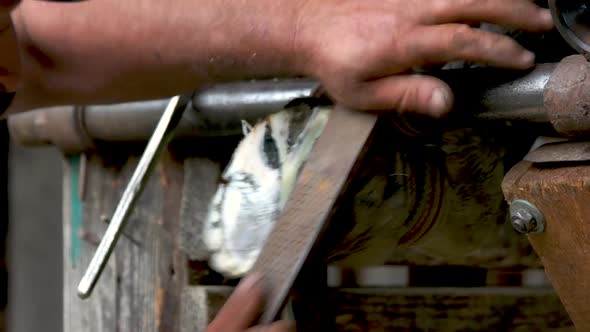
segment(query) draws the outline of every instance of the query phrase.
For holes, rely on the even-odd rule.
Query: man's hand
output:
[[[285,321],[280,321],[268,326],[253,326],[258,318],[260,314],[263,304],[263,278],[259,275],[251,275],[243,279],[214,320],[209,326],[206,332],[287,332],[292,330],[292,323]]]
[[[23,0],[12,15],[19,46],[20,64],[20,80],[12,111],[17,111],[58,104],[108,103],[142,99],[161,98],[198,89],[208,84],[234,80],[305,75],[318,79],[335,101],[356,109],[423,113],[438,116],[448,112],[453,103],[452,93],[446,84],[431,77],[413,75],[413,69],[458,60],[466,60],[501,67],[521,69],[533,66],[534,56],[507,37],[472,28],[468,25],[484,22],[533,31],[550,29],[552,24],[549,12],[534,5],[531,0],[203,0],[160,1],[156,0],[92,0],[66,4],[32,0]],[[0,64],[6,62],[4,46],[0,55]]]
[[[307,0],[301,11],[297,27],[296,43],[308,52],[305,58],[307,72],[319,78],[332,97],[348,106],[359,109],[411,111],[438,116],[448,111],[452,104],[452,93],[446,84],[432,77],[411,75],[412,68],[462,60],[515,69],[524,69],[534,65],[534,56],[508,37],[472,28],[465,23],[489,22],[517,29],[540,31],[550,29],[553,24],[549,11],[538,7],[529,0]]]

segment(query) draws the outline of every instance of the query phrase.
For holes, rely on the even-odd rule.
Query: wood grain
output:
[[[507,200],[525,199],[537,206],[545,216],[546,224],[545,232],[538,234],[530,234],[528,238],[544,264],[547,275],[579,331],[590,331],[590,307],[587,302],[590,297],[590,220],[590,165],[561,163],[542,166],[538,166],[529,162],[521,162],[508,173],[502,186]]]
[[[331,320],[335,326],[335,331],[375,332],[380,331],[426,331],[449,332],[466,331],[513,332],[573,332],[572,324],[554,292],[546,289],[487,288],[402,288],[398,289],[332,289],[328,292],[326,301],[331,304],[329,309],[332,315],[321,318]],[[185,313],[184,320],[191,322],[204,318],[197,316],[200,309],[205,306],[208,319],[212,318],[221,307],[231,292],[232,288],[226,287],[196,286],[185,289]],[[309,331],[308,324],[305,331]],[[200,332],[204,330],[191,330]]]
[[[178,237],[182,167],[167,154],[154,173],[134,213],[91,298],[87,300],[80,300],[76,294],[76,287],[96,248],[97,242],[106,229],[105,217],[110,216],[138,160],[137,156],[125,157],[117,162],[109,163],[97,156],[91,156],[88,161],[86,179],[87,192],[80,229],[75,229],[71,211],[71,197],[78,194],[70,189],[70,176],[77,171],[66,166],[64,207],[65,259],[64,298],[64,332],[82,331],[96,332],[109,331],[177,331],[180,314],[180,289],[186,282],[186,259],[179,247]],[[72,261],[70,250],[80,250],[79,260]],[[81,248],[72,248],[80,243]],[[71,241],[77,237],[82,241]]]

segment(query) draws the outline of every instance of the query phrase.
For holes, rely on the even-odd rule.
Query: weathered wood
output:
[[[546,222],[545,232],[538,234],[530,234],[528,238],[544,264],[547,275],[579,331],[590,331],[590,307],[587,302],[590,296],[590,229],[588,224],[590,220],[590,164],[568,164],[562,163],[540,166],[527,162],[521,162],[508,173],[503,184],[503,189],[507,200],[526,199],[543,212]]]
[[[121,151],[119,160],[105,160],[117,158],[117,151],[90,156],[86,180],[85,203],[77,202],[78,186],[75,175],[79,167],[72,163],[66,165],[64,188],[65,277],[64,281],[65,331],[177,331],[205,323],[201,320],[187,323],[186,317],[193,318],[198,312],[180,303],[185,303],[191,295],[180,296],[181,286],[204,280],[199,276],[206,275],[208,283],[217,283],[219,276],[213,277],[202,262],[187,262],[188,256],[199,260],[204,259],[198,241],[199,225],[195,225],[204,215],[203,207],[207,205],[207,186],[201,191],[194,186],[206,178],[209,187],[229,155],[232,145],[211,149],[209,145],[196,146],[192,144],[181,149],[186,155],[174,160],[168,155],[153,176],[114,254],[91,299],[83,302],[76,297],[76,287],[107,224],[100,218],[110,216],[137,161],[137,153],[128,159],[129,150]],[[432,265],[455,263],[482,265],[489,267],[538,266],[538,262],[526,240],[516,234],[505,221],[505,206],[498,210],[487,202],[497,202],[498,184],[504,169],[500,160],[490,165],[475,157],[462,167],[456,168],[456,173],[446,175],[449,187],[456,190],[448,199],[445,211],[453,211],[464,206],[468,207],[462,214],[446,216],[437,232],[447,226],[463,231],[450,239],[465,240],[455,250],[465,244],[485,244],[484,249],[460,252],[454,257],[432,255],[432,249],[446,242],[437,243],[428,250],[411,251],[413,247],[386,253],[400,261],[416,264],[427,262]],[[403,216],[414,207],[417,201],[424,203],[413,191],[421,176],[447,169],[452,164],[460,163],[461,157],[451,150],[445,150],[454,162],[450,162],[447,155],[431,154],[429,158],[424,159],[431,147],[396,140],[395,145],[384,143],[380,150],[380,157],[373,160],[373,169],[381,173],[366,174],[361,180],[385,180],[392,169],[387,167],[403,159],[411,174],[401,177],[409,182],[390,182],[388,188],[407,200],[400,206],[386,212]],[[472,227],[461,228],[459,223],[466,214],[476,219],[483,215],[482,228],[473,236],[468,235]],[[368,190],[357,196],[357,204],[367,204],[369,198],[378,203]],[[328,297],[327,302],[336,307],[344,306],[347,297]],[[476,141],[469,144],[467,156],[482,148],[483,143]],[[512,310],[511,305],[518,304],[515,294],[513,302],[504,302],[498,310]],[[549,303],[543,317],[549,320],[556,311]],[[368,320],[383,319],[379,314],[367,314]],[[347,313],[338,317],[359,317],[348,309]],[[187,268],[195,275],[201,274],[189,282]],[[492,168],[484,171],[475,166],[482,163]],[[394,244],[390,240],[382,243],[392,249]],[[75,215],[77,203],[83,217]],[[420,328],[427,324],[421,320],[415,325]],[[407,156],[412,150],[414,158],[408,161]],[[421,168],[430,158],[435,161]],[[214,315],[215,311],[208,311],[207,317]],[[543,321],[552,326],[557,326],[553,322]],[[209,155],[215,153],[220,155],[213,158]],[[377,308],[388,308],[380,303]],[[470,316],[466,320],[479,320]],[[448,160],[443,166],[441,160]]]
[[[78,166],[74,163],[66,164],[64,187],[65,278],[64,283],[64,331],[177,331],[180,314],[180,294],[182,286],[186,284],[186,259],[179,247],[179,223],[180,197],[183,174],[181,164],[173,160],[168,152],[163,159],[151,178],[107,266],[91,298],[87,300],[80,300],[76,294],[76,287],[93,254],[99,240],[107,226],[105,221],[111,214],[138,160],[136,155],[108,162],[96,155],[89,157],[86,174],[77,174]],[[79,201],[77,184],[80,180],[86,182],[85,203]],[[112,151],[111,155],[116,155],[116,151]]]
[[[327,296],[331,304],[330,310],[335,314],[331,317],[338,331],[435,331],[439,332],[474,331],[506,332],[513,331],[560,332],[573,331],[571,322],[554,291],[547,289],[487,288],[402,288],[398,289],[331,289]],[[205,317],[197,317],[200,308],[207,306],[207,319],[211,319],[221,307],[231,292],[231,288],[225,287],[196,286],[187,288],[185,292],[184,313],[183,321],[190,323]],[[203,329],[188,329],[181,332],[200,331]]]
[[[219,178],[221,171],[219,163],[214,162],[209,159],[193,157],[184,159],[184,170],[185,174],[183,186],[181,209],[181,224],[180,241],[181,247],[187,255],[189,259],[204,261],[208,259],[208,253],[202,238],[202,233],[210,202],[217,188]]]
[[[182,310],[180,327],[179,332],[204,332],[207,326],[214,318],[217,313],[231,294],[232,288],[224,286],[192,286],[184,288],[182,296]]]

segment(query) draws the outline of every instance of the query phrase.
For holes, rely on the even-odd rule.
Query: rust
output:
[[[155,308],[156,320],[155,318],[156,324],[156,329],[158,329],[159,330],[161,325],[164,301],[164,291],[165,290],[160,287],[158,287],[156,291],[156,304]]]
[[[530,152],[525,156],[524,160],[536,163],[567,162],[583,162],[590,161],[590,142],[573,142],[568,141],[564,142],[557,142],[545,144]]]
[[[555,129],[562,135],[568,137],[590,137],[590,65],[583,55],[575,55],[564,58],[557,66],[553,74],[547,83],[544,93],[544,102],[549,120]]]

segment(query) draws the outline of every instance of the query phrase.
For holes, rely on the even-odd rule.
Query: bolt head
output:
[[[523,200],[516,200],[511,203],[510,210],[511,222],[514,229],[521,234],[538,233],[543,232],[545,227],[543,215],[534,205],[527,201]]]
[[[512,224],[516,231],[523,234],[527,234],[535,231],[537,225],[536,221],[534,217],[530,212],[525,209],[518,209],[512,213],[511,220],[512,220]]]

